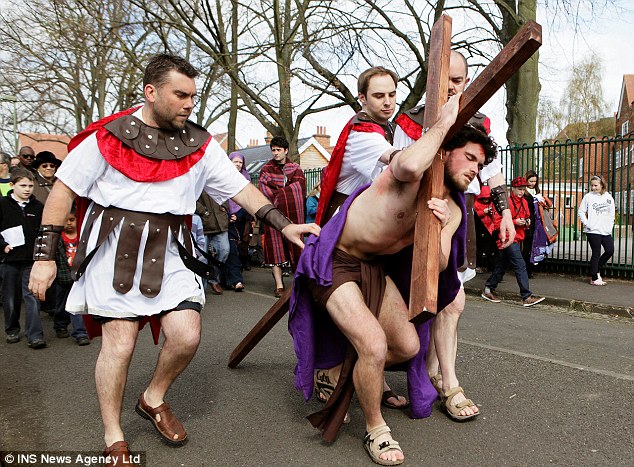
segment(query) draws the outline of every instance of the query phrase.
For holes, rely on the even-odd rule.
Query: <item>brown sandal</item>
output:
[[[131,467],[135,467],[138,465],[131,461],[131,454],[129,448],[129,444],[125,441],[117,441],[110,446],[105,448],[103,452],[105,459],[104,467],[112,467],[116,466]]]
[[[408,400],[404,396],[400,396],[390,389],[383,392],[381,400],[382,405],[388,408],[399,410],[408,408],[410,404]],[[388,401],[391,398],[393,398],[400,402],[400,397],[406,400],[402,405],[398,405]]]
[[[146,404],[142,392],[138,400],[135,410],[139,415],[146,419],[151,421],[156,429],[164,440],[171,445],[178,446],[184,445],[187,440],[187,434],[183,426],[173,413],[168,403],[165,402],[155,409]]]

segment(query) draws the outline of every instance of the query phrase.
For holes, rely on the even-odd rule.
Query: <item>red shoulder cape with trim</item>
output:
[[[360,132],[378,133],[385,137],[385,131],[380,125],[372,122],[354,122],[356,115],[344,127],[339,137],[328,164],[323,173],[324,174],[321,183],[321,189],[315,223],[321,225],[323,216],[329,204],[336,187],[339,177],[346,145],[349,135],[352,130]]]
[[[417,141],[422,135],[422,126],[413,120],[406,113],[402,113],[395,119],[395,123],[405,132],[405,134],[415,141]],[[491,122],[488,116],[485,116],[482,122],[482,124],[485,129],[487,134],[490,134],[491,130],[490,126]]]
[[[138,182],[156,182],[169,180],[187,173],[204,155],[207,147],[212,138],[210,137],[196,152],[177,160],[160,160],[148,158],[137,153],[131,148],[125,145],[117,138],[104,128],[106,124],[118,118],[133,113],[141,107],[137,106],[111,115],[92,123],[84,130],[71,139],[68,145],[69,153],[91,134],[97,132],[97,141],[100,152],[109,165],[129,178]],[[149,321],[152,332],[154,343],[158,344],[160,333],[160,321],[157,316],[149,316],[141,319],[138,329],[142,329]],[[101,335],[101,325],[92,319],[91,315],[83,315],[84,320],[90,339]],[[76,198],[76,209],[77,225],[82,226],[84,214],[91,201],[85,198]],[[188,224],[192,221],[188,219]]]

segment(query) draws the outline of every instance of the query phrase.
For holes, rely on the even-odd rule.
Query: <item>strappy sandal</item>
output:
[[[442,383],[442,375],[441,373],[437,373],[436,375],[430,377],[430,381],[433,386],[436,390],[441,398],[442,399],[443,398]]]
[[[319,401],[326,403],[330,397],[335,389],[336,382],[331,381],[329,374],[329,370],[320,369],[316,369],[314,373],[314,390],[317,397]]]
[[[396,451],[403,452],[398,442],[391,437],[391,429],[385,424],[383,424],[366,433],[364,440],[364,448],[374,463],[385,466],[401,465],[405,460],[386,460],[379,457],[381,454],[392,451]],[[389,435],[389,439],[379,443],[376,442],[377,438],[385,434]]]
[[[452,401],[454,396],[460,393],[466,395],[462,387],[459,386],[452,388],[443,394],[441,402],[441,407],[452,420],[457,421],[466,421],[474,418],[480,414],[480,412],[474,413],[470,415],[460,415],[460,411],[468,407],[477,407],[470,399],[466,399],[463,401],[453,405]]]
[[[335,390],[336,382],[333,384],[330,378],[328,369],[316,369],[314,372],[314,390],[317,398],[320,402],[327,403],[333,392]],[[350,424],[351,418],[348,411],[346,412],[343,422],[345,424]]]

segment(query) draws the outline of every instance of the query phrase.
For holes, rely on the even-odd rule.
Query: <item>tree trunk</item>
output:
[[[238,101],[238,88],[236,83],[231,79],[230,88],[230,105],[227,140],[227,153],[229,154],[236,150],[236,140],[235,142],[237,123]],[[236,0],[232,0],[231,21],[231,59],[232,65],[235,69],[237,57],[236,57],[238,46],[238,3]]]
[[[526,144],[531,145],[536,139],[536,126],[539,95],[541,87],[538,74],[538,52],[536,52],[506,84],[506,100],[507,114],[506,118],[508,125],[506,137],[510,146]],[[536,0],[519,0],[517,6],[517,16],[510,15],[507,11],[501,9],[503,18],[502,37],[502,42],[505,46],[527,20],[536,20]],[[513,176],[524,175],[526,170],[534,168],[526,166],[531,164],[525,161],[521,162],[517,156],[513,163],[514,168]]]

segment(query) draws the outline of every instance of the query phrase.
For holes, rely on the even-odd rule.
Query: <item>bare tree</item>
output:
[[[132,25],[130,8],[124,0],[103,0],[87,9],[79,0],[34,0],[14,5],[14,9],[0,15],[0,39],[5,45],[6,55],[1,58],[1,65],[6,78],[2,86],[3,91],[19,97],[19,125],[52,132],[71,134],[86,126],[95,119],[123,107],[128,107],[140,101],[139,85],[140,77],[139,63],[147,53],[150,43],[147,32]]]
[[[560,106],[566,109],[566,121],[569,123],[579,123],[583,124],[584,132],[580,137],[586,137],[590,136],[590,127],[591,123],[604,116],[608,110],[608,106],[604,99],[603,94],[601,69],[602,67],[602,61],[596,54],[592,54],[577,65],[573,67],[570,80],[564,94],[561,99]]]

